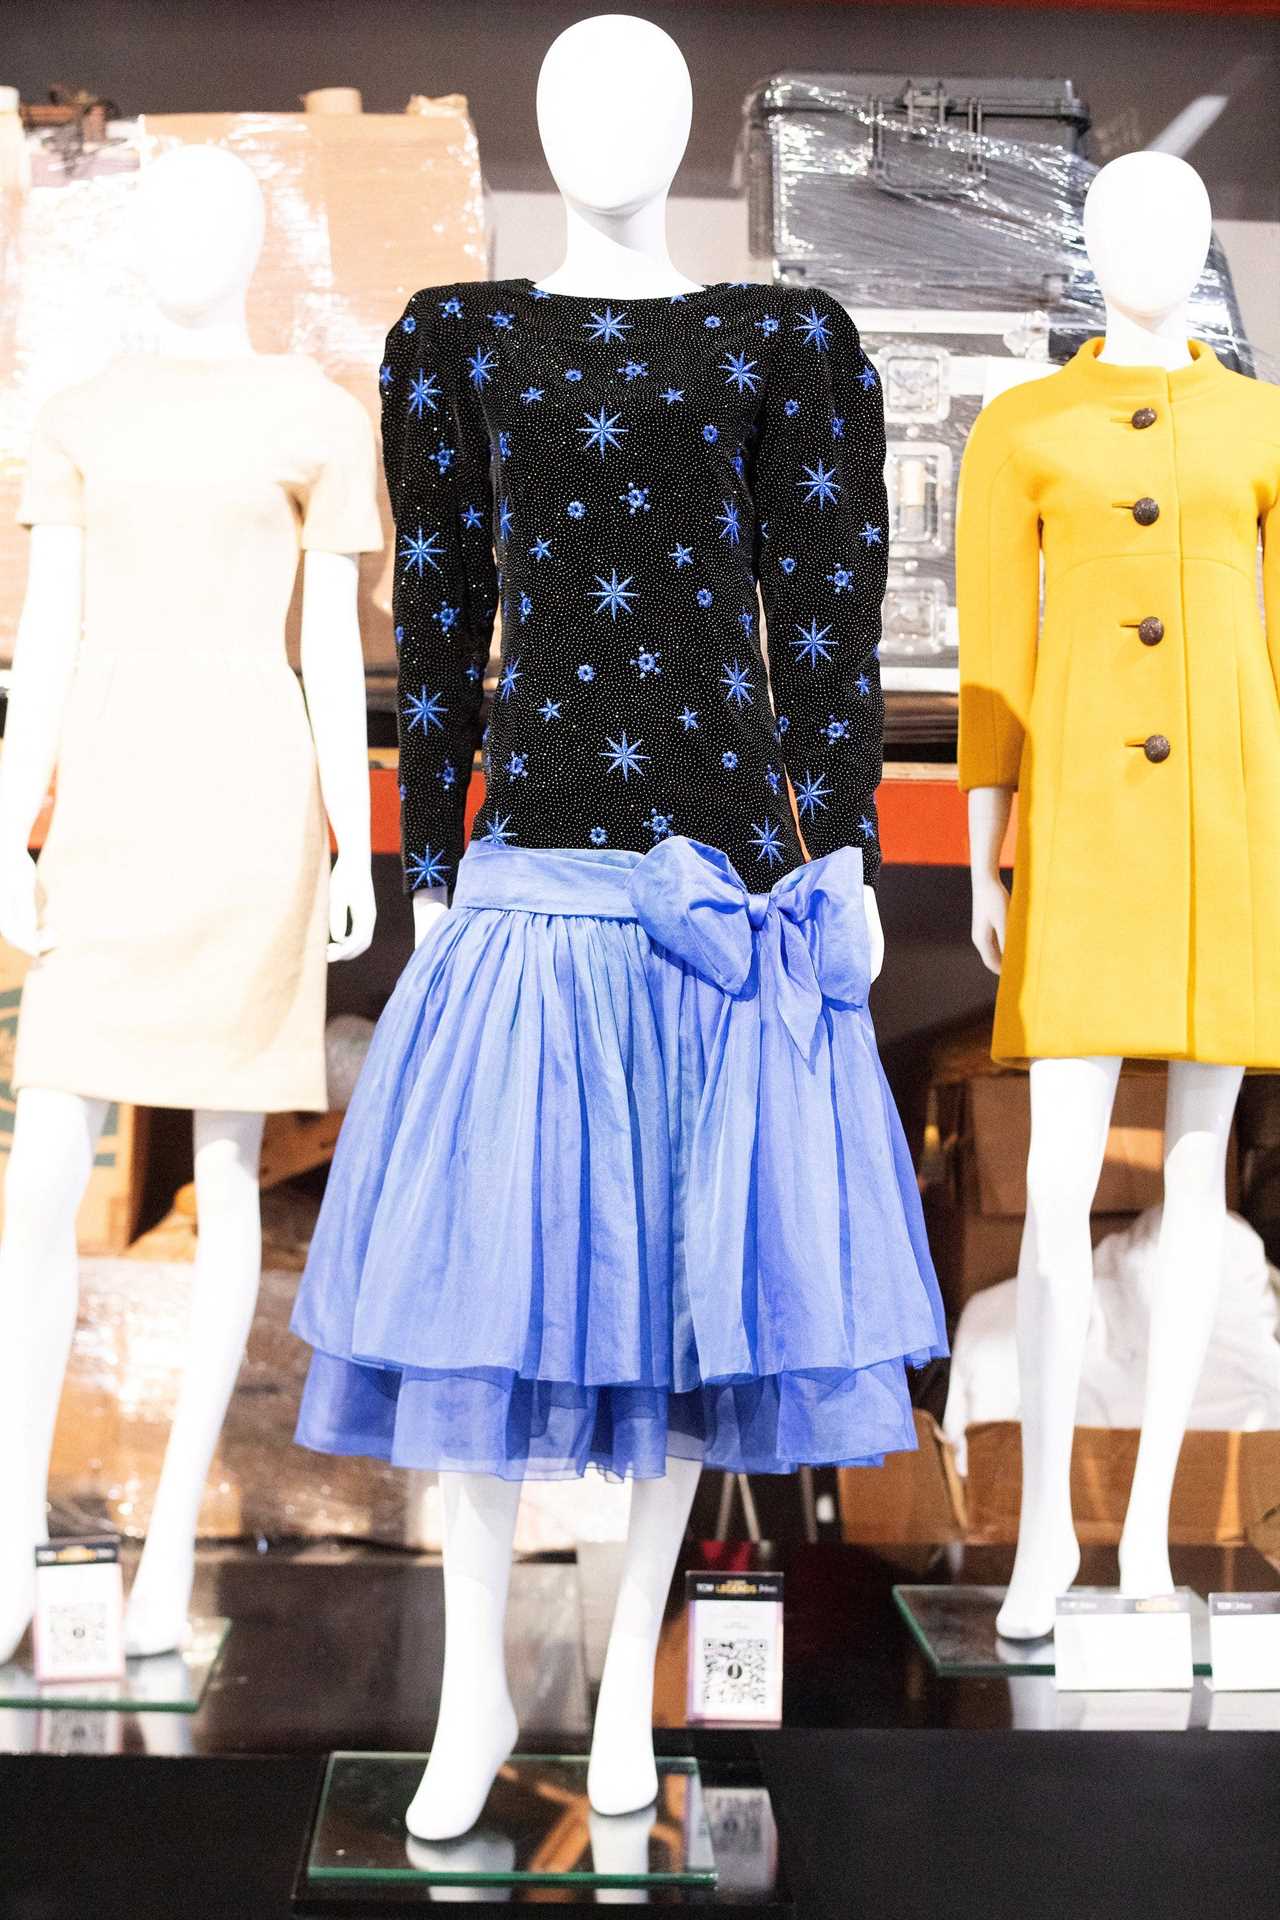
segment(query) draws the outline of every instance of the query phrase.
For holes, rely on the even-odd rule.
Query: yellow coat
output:
[[[1171,372],[1102,362],[1093,338],[1057,373],[1003,393],[979,414],[962,463],[957,522],[957,593],[960,633],[960,786],[1019,789],[1015,883],[991,1049],[997,1061],[1100,1054],[1280,1067],[1280,389],[1231,373],[1206,346],[1191,341],[1192,365]],[[1267,622],[1259,618],[1257,583],[1260,527]]]

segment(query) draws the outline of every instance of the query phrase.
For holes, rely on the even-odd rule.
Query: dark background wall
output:
[[[693,135],[676,191],[702,194],[727,192],[743,97],[754,81],[781,68],[1068,76],[1093,107],[1099,160],[1145,143],[1198,93],[1227,92],[1233,105],[1194,151],[1220,219],[1280,219],[1280,23],[1257,15],[906,5],[723,3],[703,0],[665,6],[632,0],[632,7],[671,31],[686,53],[696,90]],[[37,4],[3,6],[2,79],[36,99],[53,83],[84,85],[115,100],[123,111],[290,110],[303,90],[331,84],[358,85],[370,111],[398,111],[410,92],[464,92],[470,99],[489,183],[505,189],[548,187],[534,124],[533,93],[538,64],[548,42],[569,22],[609,8],[556,0],[141,0],[50,0]]]

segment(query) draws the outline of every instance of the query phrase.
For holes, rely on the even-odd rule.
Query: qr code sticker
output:
[[[50,1606],[45,1617],[53,1664],[64,1670],[95,1671],[109,1664],[107,1610],[104,1605],[79,1603],[55,1604]]]
[[[769,1642],[764,1638],[737,1638],[730,1639],[704,1639],[702,1645],[703,1709],[739,1707],[766,1707],[768,1703],[767,1667]]]

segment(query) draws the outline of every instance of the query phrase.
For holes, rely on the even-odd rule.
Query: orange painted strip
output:
[[[963,866],[968,862],[966,802],[956,786],[953,768],[913,767],[909,773],[887,775],[877,794],[885,863],[898,865]],[[375,854],[398,854],[400,850],[399,804],[397,754],[390,749],[370,754],[372,844]],[[467,831],[484,800],[484,778],[477,770],[469,783],[465,816]],[[52,808],[51,798],[42,809],[30,840],[33,850],[43,845]],[[1016,823],[1016,804],[1003,856],[1004,865],[1011,865]]]

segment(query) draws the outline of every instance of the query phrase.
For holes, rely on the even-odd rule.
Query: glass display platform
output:
[[[897,1585],[892,1588],[894,1600],[913,1636],[936,1673],[943,1678],[1006,1678],[1022,1675],[1052,1676],[1055,1671],[1053,1636],[1029,1642],[1004,1639],[996,1631],[996,1616],[1007,1592],[1003,1585]],[[1208,1608],[1203,1598],[1190,1591],[1193,1671],[1201,1677],[1211,1673]]]
[[[581,1888],[589,1901],[598,1889],[632,1889],[646,1902],[662,1889],[716,1890],[717,1871],[698,1763],[691,1759],[658,1759],[659,1791],[655,1803],[633,1814],[601,1817],[590,1808],[586,1791],[587,1759],[573,1756],[514,1756],[500,1769],[481,1816],[470,1832],[449,1841],[419,1842],[405,1830],[404,1815],[422,1776],[427,1754],[336,1752],[328,1760],[313,1827],[295,1889],[295,1904],[316,1910],[349,1904],[353,1894],[381,1905],[418,1905],[433,1898],[481,1899],[487,1887],[495,1899],[555,1897],[549,1890]]]
[[[0,1665],[0,1708],[90,1710],[194,1714],[200,1705],[232,1625],[227,1617],[193,1618],[189,1624],[189,1643],[183,1650],[129,1659],[123,1677],[108,1680],[43,1683],[37,1680],[30,1656]]]

